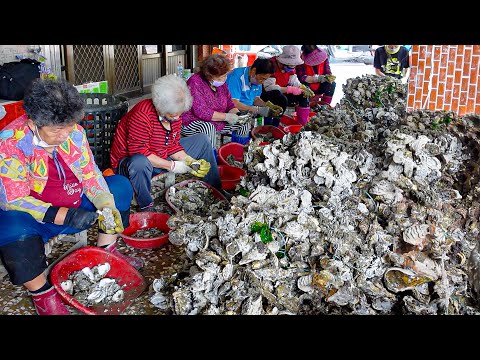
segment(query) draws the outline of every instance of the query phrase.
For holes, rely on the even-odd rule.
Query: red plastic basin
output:
[[[170,215],[165,213],[153,212],[138,212],[129,215],[129,226],[123,231],[121,235],[124,241],[127,245],[135,248],[148,249],[157,248],[167,243],[168,241],[168,233],[170,230],[167,224]],[[141,238],[130,236],[139,230],[150,229],[155,228],[162,231],[165,235],[149,238]]]
[[[221,146],[218,150],[218,159],[219,165],[230,165],[226,160],[229,155],[233,155],[236,161],[244,162],[244,145],[235,142],[231,142]]]
[[[286,126],[291,125],[298,125],[299,123],[292,117],[286,115],[282,115],[281,119],[280,117],[280,122],[281,124]]]
[[[289,125],[284,128],[284,132],[286,133],[290,133],[295,134],[299,132],[303,126],[301,125]]]
[[[219,165],[218,168],[221,181],[223,189],[227,191],[235,190],[236,186],[240,181],[241,177],[246,175],[246,171],[240,168],[228,165]]]
[[[285,132],[278,128],[274,126],[268,125],[264,125],[262,126],[258,126],[253,128],[251,132],[252,132],[252,137],[253,139],[257,139],[257,134],[264,134],[271,133],[275,140],[276,139],[282,139],[284,135],[285,137]],[[267,143],[268,145],[268,142],[264,142]]]
[[[188,179],[190,180],[185,180],[173,186],[177,189],[187,186],[188,183],[195,182],[201,183],[205,186],[212,190],[213,196],[216,198],[220,201],[224,200],[228,201],[226,197],[219,191],[207,183],[202,181],[193,179]],[[170,192],[168,189],[165,193],[165,198],[168,205],[177,213],[182,211],[175,206],[174,206],[170,199]]]
[[[146,282],[142,275],[131,265],[124,259],[101,248],[93,246],[86,246],[72,252],[53,266],[50,275],[50,281],[65,303],[89,315],[117,315],[123,312],[146,288]],[[78,301],[62,289],[60,283],[69,279],[69,275],[73,272],[80,270],[87,266],[91,268],[106,262],[110,263],[111,268],[105,277],[116,279],[118,284],[121,285],[125,295],[125,299],[120,303],[108,306],[104,305],[96,305],[88,307]]]

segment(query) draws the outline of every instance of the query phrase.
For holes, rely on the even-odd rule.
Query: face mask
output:
[[[293,67],[284,66],[283,70],[288,73],[292,72],[296,69],[294,67],[292,68]]]
[[[394,54],[398,52],[400,48],[400,46],[397,46],[393,48],[391,48],[387,46],[385,46],[385,49],[388,54]]]
[[[255,76],[251,76],[253,77],[250,77],[250,80],[251,84],[256,85],[260,84],[257,82],[259,81],[257,81]]]
[[[35,146],[39,146],[43,148],[48,147],[57,146],[55,145],[51,145],[46,142],[42,139],[41,138],[39,132],[38,134],[38,129],[36,125],[35,126],[35,131],[33,131],[34,136],[33,137],[33,143]]]
[[[224,81],[219,81],[213,80],[212,82],[211,80],[211,85],[215,87],[219,87],[223,85],[226,82]]]

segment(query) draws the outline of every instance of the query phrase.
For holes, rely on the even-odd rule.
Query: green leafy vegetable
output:
[[[243,188],[240,188],[239,192],[240,194],[241,195],[245,197],[247,197],[251,194],[250,193],[247,189]]]
[[[251,225],[251,231],[255,233],[259,233],[260,235],[261,241],[265,244],[269,242],[273,241],[273,239],[270,228],[269,227],[266,223],[256,222]]]

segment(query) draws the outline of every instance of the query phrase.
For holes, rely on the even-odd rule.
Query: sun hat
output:
[[[282,54],[278,55],[277,58],[278,61],[283,64],[286,65],[294,66],[303,64],[303,61],[300,56],[300,49],[294,45],[285,45],[282,50]]]
[[[311,66],[315,66],[322,63],[323,62],[328,58],[328,54],[324,50],[317,48],[315,50],[308,54],[304,52],[303,52],[301,57],[304,61],[305,65]]]

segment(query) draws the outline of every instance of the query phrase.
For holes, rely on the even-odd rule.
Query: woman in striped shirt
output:
[[[228,59],[224,55],[216,54],[207,57],[203,62],[199,72],[190,77],[187,82],[189,88],[193,97],[193,103],[191,108],[182,117],[182,135],[189,136],[200,133],[208,135],[213,148],[216,148],[216,136],[217,132],[231,134],[234,130],[239,135],[243,137],[249,134],[251,124],[238,124],[239,119],[237,115],[239,111],[233,102],[226,80],[232,66]]]
[[[134,106],[120,121],[115,132],[110,155],[112,167],[115,173],[126,176],[131,181],[140,211],[153,211],[153,199],[151,195],[151,180],[154,176],[164,172],[170,171],[177,174],[190,173],[200,178],[217,189],[221,189],[221,184],[213,150],[206,135],[202,134],[184,138],[180,138],[180,134],[182,114],[192,106],[192,97],[185,81],[174,75],[169,75],[158,78],[152,87],[152,98],[143,100]],[[199,169],[195,171],[189,166],[194,162],[199,164]]]

